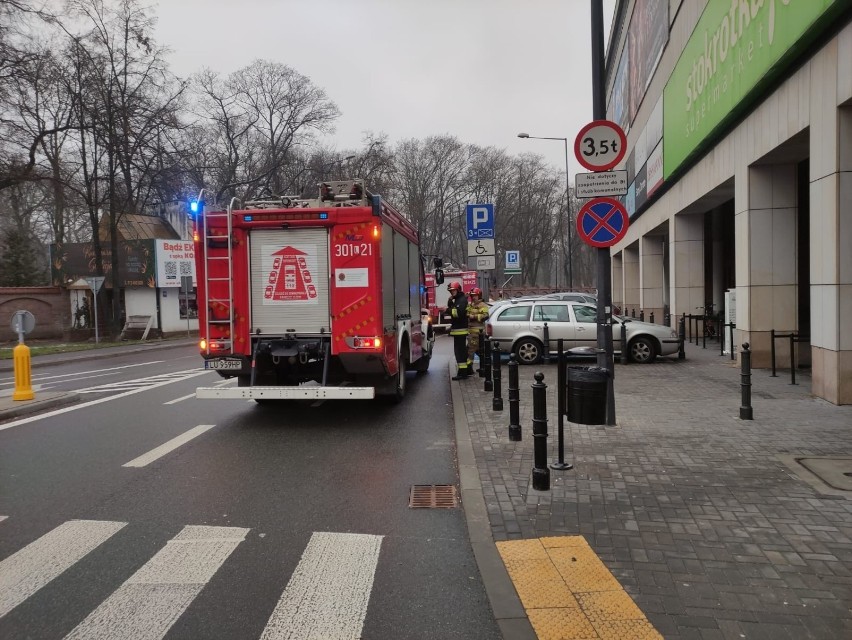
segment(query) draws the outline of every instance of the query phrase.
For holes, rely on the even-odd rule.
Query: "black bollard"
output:
[[[623,320],[620,324],[620,360],[621,364],[628,364],[628,353],[626,333],[627,333],[626,324]]]
[[[717,338],[719,339],[720,347],[720,356],[724,356],[724,338],[725,326],[722,322],[722,315],[720,314],[718,320],[716,324],[717,328]]]
[[[557,364],[558,368],[557,377],[558,450],[558,457],[557,461],[550,464],[550,468],[557,470],[568,470],[573,468],[573,464],[565,463],[564,458],[564,418],[567,413],[565,403],[567,392],[567,376],[564,349],[564,339],[558,339],[557,344]]]
[[[533,396],[533,425],[534,449],[534,467],[532,471],[532,482],[534,490],[547,491],[550,487],[550,473],[546,463],[547,449],[547,428],[546,395],[547,385],[543,383],[544,376],[543,372],[536,372],[534,376],[535,382],[531,385]]]
[[[635,319],[636,317],[636,311],[634,307],[631,311],[631,317]]]
[[[751,404],[751,366],[750,362],[751,354],[748,342],[742,345],[744,351],[740,354],[741,360],[741,396],[742,396],[740,412],[740,418],[744,420],[753,420],[753,414]]]
[[[671,325],[671,316],[668,312],[664,314],[664,325],[670,327]]]
[[[729,323],[729,334],[730,338],[729,341],[731,346],[730,353],[730,360],[733,361],[735,360],[734,336],[735,323]]]
[[[653,324],[654,322],[655,324],[655,315],[653,309],[650,313],[649,318],[649,322]]]
[[[791,385],[797,385],[796,381],[795,372],[796,367],[795,364],[795,335],[792,331],[790,334],[790,357],[791,379]]]
[[[493,397],[492,404],[492,411],[503,411],[503,404],[501,384],[502,373],[501,372],[501,357],[499,341],[492,341],[493,348],[491,356],[492,360]]]
[[[678,322],[678,336],[679,340],[678,353],[678,359],[685,359],[685,337],[686,339],[685,331],[685,316],[681,316]]]
[[[544,364],[550,364],[549,330],[547,321],[543,323],[543,339],[544,347],[543,360]]]
[[[640,309],[639,317],[639,321],[644,322],[644,309]]]
[[[775,339],[775,330],[771,328],[770,332],[771,350],[770,348],[771,366],[771,377],[777,377],[776,368],[776,362]]]
[[[479,339],[478,344],[477,354],[479,362],[479,367],[477,371],[479,377],[483,378],[485,377],[484,362],[485,341],[484,340],[485,335],[483,329],[478,329],[478,335]]]
[[[520,422],[520,397],[518,365],[515,354],[513,352],[510,356],[508,366],[508,387],[509,417],[509,427],[508,429],[510,441],[522,441],[522,432]]]
[[[491,366],[491,345],[489,340],[483,347],[483,351],[484,361],[483,365],[484,369],[484,392],[490,392],[493,390]]]

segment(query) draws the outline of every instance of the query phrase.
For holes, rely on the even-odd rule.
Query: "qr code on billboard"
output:
[[[177,267],[178,263],[175,261],[165,261],[164,266],[164,271],[167,279],[177,279]]]
[[[180,276],[192,276],[192,263],[188,261],[184,261],[180,263]]]

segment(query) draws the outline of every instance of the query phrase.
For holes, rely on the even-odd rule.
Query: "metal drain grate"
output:
[[[409,506],[411,508],[454,508],[458,506],[457,491],[455,485],[413,485],[411,488]]]

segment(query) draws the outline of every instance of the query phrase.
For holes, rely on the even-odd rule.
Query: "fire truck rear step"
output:
[[[372,399],[376,396],[374,387],[357,387],[353,386],[337,387],[331,387],[314,385],[286,386],[275,386],[235,387],[231,388],[219,387],[200,387],[196,389],[196,399],[256,399],[277,400],[342,399]]]

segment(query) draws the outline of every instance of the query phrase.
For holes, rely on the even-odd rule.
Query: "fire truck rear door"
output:
[[[251,275],[252,335],[259,329],[265,335],[294,331],[299,334],[329,332],[330,328],[328,246],[328,232],[326,228],[303,228],[299,229],[271,230],[256,229],[251,232]]]

